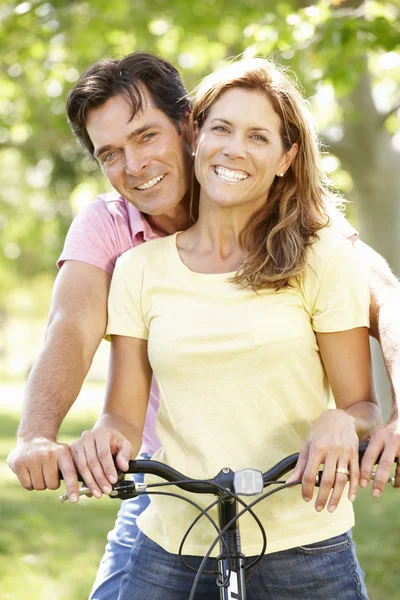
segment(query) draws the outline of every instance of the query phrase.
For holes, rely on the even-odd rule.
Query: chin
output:
[[[229,197],[223,196],[225,197],[218,198],[214,200],[215,203],[221,207],[230,207],[239,205],[243,203],[243,200],[241,199]]]
[[[160,202],[151,203],[151,205],[144,205],[142,212],[145,212],[150,215],[154,216],[158,216],[169,213],[178,207],[180,203],[179,201],[167,203],[161,199]]]

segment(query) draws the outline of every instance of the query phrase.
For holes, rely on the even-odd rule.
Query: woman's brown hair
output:
[[[241,240],[249,255],[232,280],[236,283],[250,286],[255,290],[270,288],[278,290],[287,286],[301,273],[306,264],[307,249],[315,239],[318,231],[330,223],[326,207],[330,202],[337,203],[338,199],[330,189],[328,179],[322,168],[318,142],[306,100],[286,70],[270,60],[263,58],[254,58],[236,61],[206,77],[191,95],[193,105],[192,120],[201,128],[207,117],[209,109],[226,90],[237,87],[264,93],[281,119],[281,136],[284,152],[288,151],[294,143],[298,145],[298,151],[284,177],[275,177],[264,206],[251,217],[241,234]]]

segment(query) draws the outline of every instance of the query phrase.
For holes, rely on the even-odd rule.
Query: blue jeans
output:
[[[358,564],[350,531],[334,538],[306,546],[266,555],[251,571],[247,571],[247,600],[319,600],[368,600],[362,572]],[[178,556],[167,552],[140,532],[136,540],[122,582],[118,600],[188,600],[195,574],[184,567],[180,562]],[[219,600],[219,591],[215,583],[216,575],[202,574],[195,598],[199,600]],[[201,557],[188,557],[188,562],[193,566],[200,565]],[[211,559],[208,566],[209,570],[216,570],[216,559]]]
[[[137,498],[123,501],[120,508],[114,528],[107,536],[108,542],[90,595],[89,600],[117,600],[122,577],[124,573],[125,566],[129,559],[131,551],[137,537],[139,530],[136,524],[136,519],[145,509],[149,503],[149,499],[147,495],[142,495]],[[143,482],[144,475],[138,474],[133,477],[136,482]],[[151,458],[144,455],[140,458]]]

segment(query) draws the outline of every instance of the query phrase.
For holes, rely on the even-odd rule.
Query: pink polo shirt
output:
[[[158,237],[152,230],[148,222],[138,210],[121,196],[116,193],[101,194],[92,202],[83,208],[74,219],[68,232],[63,251],[57,263],[60,268],[66,260],[74,260],[91,264],[112,274],[118,257],[131,248],[150,240]],[[160,446],[155,430],[156,416],[158,408],[158,391],[156,383],[153,378],[143,436],[143,441],[141,453],[153,454]],[[340,212],[333,208],[330,212],[333,225],[339,229],[344,237],[349,238],[358,234]]]

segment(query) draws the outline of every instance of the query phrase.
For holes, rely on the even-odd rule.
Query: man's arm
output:
[[[368,448],[361,465],[360,485],[366,488],[370,480],[372,469],[379,454],[382,454],[376,474],[371,493],[376,497],[380,496],[389,478],[391,468],[396,457],[400,457],[400,422],[399,417],[400,385],[400,283],[391,271],[385,260],[377,253],[361,241],[357,241],[355,245],[366,271],[371,296],[370,317],[371,324],[370,333],[380,344],[384,361],[392,389],[392,408],[390,421],[378,428],[371,436]],[[396,471],[396,486],[400,486],[400,466]]]
[[[107,316],[107,300],[111,277],[106,271],[83,262],[67,261],[60,270],[55,284],[45,343],[29,377],[26,393],[22,419],[18,430],[17,445],[8,458],[8,463],[26,489],[57,489],[59,485],[58,469],[63,473],[69,495],[78,493],[78,485],[74,465],[68,446],[56,442],[57,432],[65,416],[77,398],[96,351],[105,331]]]

